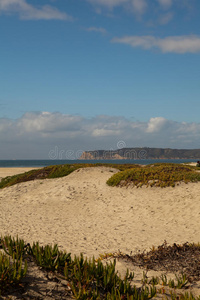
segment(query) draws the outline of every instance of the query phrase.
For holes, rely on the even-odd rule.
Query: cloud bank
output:
[[[118,148],[119,142],[128,147],[159,147],[182,148],[200,148],[200,123],[193,123],[177,122],[166,119],[162,117],[153,117],[147,122],[134,122],[123,117],[109,116],[104,115],[89,119],[80,116],[46,112],[28,112],[18,119],[14,120],[3,118],[0,119],[0,138],[1,142],[0,155],[0,159],[76,159],[84,150],[98,150],[103,149],[108,150],[112,149],[114,150]]]
[[[56,20],[65,20],[72,21],[73,19],[72,17],[65,13],[60,11],[56,8],[52,6],[48,5],[40,6],[41,7],[36,7],[31,4],[30,4],[25,0],[0,0],[0,15],[1,13],[9,15],[18,14],[20,19],[27,20],[51,20],[55,19]]]
[[[110,42],[117,43],[125,44],[129,45],[134,48],[141,48],[145,50],[158,49],[162,52],[165,53],[177,53],[181,54],[188,53],[196,53],[200,52],[200,36],[194,35],[189,35],[187,36],[170,36],[163,38],[159,38],[152,36],[126,36],[119,38],[113,38]]]

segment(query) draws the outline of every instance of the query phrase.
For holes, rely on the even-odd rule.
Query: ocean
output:
[[[149,159],[137,160],[131,159],[133,160],[0,160],[0,167],[43,167],[53,165],[73,164],[82,163],[93,163],[91,164],[100,163],[123,164],[139,164],[146,165],[154,163],[181,163],[192,162],[196,162],[196,160],[194,159]]]

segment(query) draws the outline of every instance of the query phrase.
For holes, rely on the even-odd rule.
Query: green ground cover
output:
[[[0,188],[8,187],[18,183],[39,179],[56,178],[63,177],[68,175],[74,171],[81,168],[103,166],[117,169],[120,171],[112,176],[107,182],[108,185],[113,186],[126,186],[131,184],[135,186],[140,187],[144,185],[149,186],[165,187],[170,186],[174,187],[177,183],[182,182],[188,183],[189,182],[196,182],[200,181],[200,168],[187,165],[166,163],[159,163],[152,165],[148,165],[144,166],[133,164],[104,164],[99,163],[95,164],[74,164],[58,165],[50,166],[36,170],[32,170],[19,175],[9,176],[2,179],[0,183]]]
[[[113,186],[126,186],[131,185],[135,186],[140,187],[144,185],[148,186],[165,187],[170,187],[168,186],[174,187],[178,183],[183,182],[187,183],[190,182],[196,182],[200,181],[200,173],[197,167],[188,166],[179,164],[172,164],[158,163],[160,164],[148,165],[143,167],[126,170],[117,173],[112,176],[107,182],[108,185]]]
[[[161,278],[155,277],[148,279],[144,272],[140,288],[133,285],[134,273],[128,270],[123,280],[116,270],[116,260],[103,264],[101,258],[95,260],[94,258],[90,259],[84,258],[83,255],[71,257],[70,253],[59,251],[57,244],[53,246],[48,245],[44,246],[40,246],[38,242],[31,245],[18,238],[16,239],[9,236],[5,236],[0,238],[0,246],[4,251],[4,253],[0,252],[0,296],[6,295],[13,287],[20,287],[22,295],[26,292],[23,279],[26,277],[29,266],[30,258],[43,270],[47,272],[55,273],[58,280],[66,281],[67,283],[70,299],[91,300],[101,300],[105,299],[110,300],[147,300],[155,297],[160,293],[165,299],[188,300],[200,300],[200,296],[195,298],[192,294],[187,292],[189,279],[187,279],[187,275],[181,274],[181,276],[176,275],[176,280],[167,279],[164,275]],[[156,255],[166,258],[170,248],[174,253],[174,247],[159,247],[146,254],[149,260]],[[190,252],[196,249],[199,253],[200,246],[193,244],[187,244],[187,248]],[[166,298],[165,287],[169,287],[170,293]],[[185,245],[178,245],[180,251],[185,251]],[[184,289],[185,293],[180,293],[180,289]],[[8,257],[13,257],[12,262]],[[26,281],[26,289],[28,287]]]

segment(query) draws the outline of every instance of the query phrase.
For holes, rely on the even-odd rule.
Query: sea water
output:
[[[139,164],[146,165],[156,163],[176,163],[180,164],[183,163],[196,162],[196,160],[194,159],[152,159],[134,160],[136,159],[128,160],[116,160],[112,159],[110,160],[0,160],[0,167],[43,167],[53,165],[73,164],[84,163],[88,163],[93,164],[97,163],[124,164]]]

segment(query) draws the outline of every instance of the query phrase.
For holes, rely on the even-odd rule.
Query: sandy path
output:
[[[96,167],[77,170],[68,176],[63,178],[31,181],[0,190],[0,235],[9,234],[23,238],[29,242],[38,241],[45,244],[57,243],[61,249],[65,249],[73,254],[83,253],[88,256],[97,256],[101,253],[117,251],[119,249],[123,252],[128,253],[148,249],[153,245],[158,246],[165,240],[169,243],[200,242],[200,236],[199,228],[200,222],[200,183],[190,184],[182,184],[174,188],[119,188],[106,186],[106,181],[116,170],[104,167]]]

